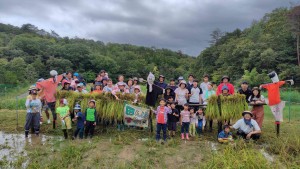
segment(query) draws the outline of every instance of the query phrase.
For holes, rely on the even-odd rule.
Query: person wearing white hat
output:
[[[85,117],[83,113],[81,111],[81,106],[78,104],[76,104],[74,108],[75,118],[74,117],[73,121],[77,121],[77,127],[74,133],[73,139],[77,138],[78,133],[79,134],[79,138],[82,139],[83,139],[84,129],[84,125]]]
[[[175,101],[178,102],[178,108],[181,110],[183,110],[183,107],[186,102],[187,104],[188,94],[189,92],[187,88],[186,89],[187,85],[187,84],[185,80],[183,80],[179,83],[179,87],[174,91],[175,95]]]
[[[39,82],[36,83],[36,87],[40,90],[42,90],[43,95],[44,94],[46,102],[47,102],[48,106],[52,113],[53,119],[53,129],[55,129],[56,125],[56,121],[57,117],[56,116],[56,112],[55,108],[56,100],[55,96],[57,87],[58,85],[62,80],[64,76],[65,75],[58,75],[57,71],[53,70],[50,71],[51,78],[48,79],[43,81]]]
[[[75,92],[83,94],[87,94],[88,92],[82,87],[84,86],[83,83],[79,83],[78,85],[77,83],[77,90]]]

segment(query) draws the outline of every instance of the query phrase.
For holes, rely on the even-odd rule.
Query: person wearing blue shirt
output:
[[[79,138],[82,139],[83,139],[84,127],[85,116],[84,115],[81,111],[81,108],[79,104],[76,104],[74,108],[74,111],[76,115],[74,120],[73,118],[73,121],[77,121],[77,127],[74,133],[73,139],[75,139],[79,133]]]
[[[224,130],[219,133],[218,136],[218,141],[221,143],[229,143],[227,142],[232,141],[232,133],[230,131],[230,126],[226,125],[224,126]]]
[[[162,88],[163,89],[165,89],[168,85],[164,82],[165,80],[165,76],[164,75],[160,75],[159,77],[159,81],[154,83],[156,84],[154,85],[156,85]]]

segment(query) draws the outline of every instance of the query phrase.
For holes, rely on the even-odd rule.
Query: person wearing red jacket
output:
[[[216,93],[218,95],[222,94],[222,90],[223,86],[227,86],[228,90],[229,90],[229,94],[232,95],[234,94],[234,87],[230,82],[229,84],[230,78],[227,76],[223,76],[221,80],[221,83],[218,87]]]

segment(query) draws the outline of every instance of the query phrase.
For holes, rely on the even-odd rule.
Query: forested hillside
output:
[[[77,38],[70,38],[66,37],[62,38],[53,31],[49,33],[30,24],[25,24],[20,28],[10,25],[0,24],[0,84],[17,84],[27,82],[31,82],[41,77],[45,78],[49,76],[49,70],[54,69],[61,73],[71,70],[79,72],[89,81],[93,80],[96,74],[102,69],[107,70],[111,77],[115,80],[118,74],[122,74],[128,77],[136,76],[145,78],[150,71],[154,72],[157,76],[161,73],[170,78],[188,74],[192,64],[196,59],[180,52],[176,52],[166,49],[157,49],[154,47],[150,48],[125,44],[108,43],[104,44],[103,42]]]
[[[244,75],[243,79],[249,80],[254,85],[264,82],[268,82],[270,81],[266,74],[273,70],[277,71],[281,78],[288,78],[293,76],[296,80],[300,80],[300,68],[297,64],[296,39],[291,30],[291,26],[288,19],[289,9],[281,8],[267,14],[260,21],[253,21],[252,26],[244,30],[237,29],[232,32],[224,33],[219,30],[214,31],[211,35],[212,39],[212,43],[210,47],[206,48],[197,58],[197,61],[195,67],[199,76],[205,72],[212,75],[214,80],[218,80],[224,74],[230,75],[236,82],[242,79],[240,78]]]

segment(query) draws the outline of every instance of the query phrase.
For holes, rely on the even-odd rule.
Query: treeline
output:
[[[250,27],[244,30],[237,29],[232,32],[224,33],[218,29],[212,32],[211,37],[212,37],[211,46],[205,49],[197,58],[194,70],[197,70],[197,75],[200,76],[205,72],[212,75],[212,76],[215,81],[219,81],[220,77],[225,74],[230,75],[232,79],[237,83],[243,80],[249,80],[252,86],[271,81],[266,74],[274,70],[279,74],[282,79],[293,77],[298,83],[300,79],[300,68],[297,64],[296,42],[296,38],[291,30],[291,25],[287,17],[290,11],[284,7],[273,11],[267,14],[259,21],[254,21]]]
[[[184,75],[187,76],[196,58],[184,54],[180,51],[176,52],[166,49],[156,49],[155,47],[147,48],[149,47],[136,46],[128,44],[105,43],[98,41],[76,38],[61,37],[53,31],[47,32],[43,30],[39,30],[36,26],[29,24],[24,24],[21,28],[10,25],[0,24],[0,84],[16,84],[32,82],[41,77],[45,78],[49,77],[49,70],[54,69],[60,73],[68,71],[75,71],[81,73],[86,80],[90,81],[94,80],[96,75],[101,69],[105,69],[115,81],[117,74],[122,74],[126,77],[133,77],[133,76],[146,78],[150,70],[157,76],[161,73],[169,78],[173,78]]]

